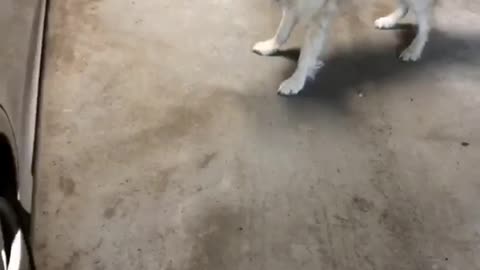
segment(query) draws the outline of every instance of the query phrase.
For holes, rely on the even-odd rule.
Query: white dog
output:
[[[323,50],[330,24],[336,12],[338,4],[345,0],[275,0],[281,4],[283,15],[275,36],[268,40],[256,43],[253,48],[253,51],[261,55],[271,55],[276,53],[289,37],[291,32],[298,21],[303,20],[307,23],[307,31],[303,46],[302,46],[297,68],[291,77],[283,82],[278,89],[278,93],[284,95],[294,95],[301,91],[305,84],[308,78],[312,78],[315,74],[316,70],[324,64],[317,59]],[[430,29],[430,21],[431,11],[434,0],[398,0],[398,8],[390,14],[375,21],[375,26],[382,29],[393,27],[398,21],[406,15],[409,9],[413,11],[417,17],[418,29],[417,34],[410,45],[400,54],[400,59],[404,61],[415,61],[419,59],[427,42]]]

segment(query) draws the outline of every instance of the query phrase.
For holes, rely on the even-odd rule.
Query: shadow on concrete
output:
[[[398,56],[403,48],[407,46],[414,37],[415,31],[412,25],[402,25],[396,31],[398,42],[397,48],[381,45],[374,47],[358,46],[352,50],[336,51],[325,59],[326,65],[319,70],[314,80],[308,82],[303,91],[292,100],[298,100],[307,99],[333,106],[339,109],[345,109],[345,100],[348,95],[355,94],[367,82],[381,82],[407,80],[412,76],[428,69],[434,69],[445,68],[449,65],[461,63],[477,69],[480,62],[480,53],[476,52],[476,48],[480,48],[480,35],[459,35],[449,34],[437,31],[432,31],[430,39],[423,56],[420,61],[413,63],[404,63],[398,60]],[[292,49],[279,52],[277,56],[285,57],[297,61],[300,51],[299,49]],[[289,67],[285,72],[285,78],[289,77],[292,71]],[[289,102],[293,98],[289,96]]]

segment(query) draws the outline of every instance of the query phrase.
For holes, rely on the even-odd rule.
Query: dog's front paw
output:
[[[394,18],[387,16],[386,17],[382,17],[375,20],[374,24],[376,28],[381,29],[389,29],[395,26],[397,22]]]
[[[414,46],[408,46],[400,55],[400,60],[406,62],[414,62],[420,59],[421,55],[421,50],[419,50]]]
[[[260,42],[258,42],[254,45],[252,51],[260,55],[267,56],[275,54],[279,49],[279,45],[272,39],[269,40]]]
[[[303,89],[305,83],[304,80],[301,80],[292,76],[292,77],[282,82],[278,90],[278,94],[281,95],[287,96],[296,95]]]

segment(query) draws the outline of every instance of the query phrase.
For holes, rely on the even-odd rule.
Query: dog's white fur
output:
[[[333,18],[336,13],[338,4],[345,0],[276,0],[282,6],[282,18],[274,37],[268,40],[256,43],[253,48],[253,51],[261,55],[271,55],[276,53],[279,49],[288,39],[292,30],[299,20],[304,20],[307,25],[307,31],[303,46],[302,46],[297,68],[291,77],[284,81],[280,86],[278,90],[279,94],[286,95],[294,95],[302,90],[308,78],[312,78],[315,74],[316,70],[324,64],[318,58],[324,49],[329,27]],[[404,61],[415,61],[419,59],[427,42],[430,29],[430,19],[432,6],[434,0],[396,0],[398,3],[398,8],[390,14],[384,17],[377,19],[374,23],[377,28],[383,29],[392,27],[411,10],[415,13],[417,19],[418,27],[417,35],[412,42],[400,55],[400,59]]]

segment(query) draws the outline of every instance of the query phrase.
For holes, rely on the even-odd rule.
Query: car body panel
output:
[[[32,172],[36,120],[42,45],[46,0],[2,0],[0,4],[0,33],[2,37],[0,44],[0,105],[9,120],[14,138],[12,142],[18,167],[18,180],[20,201],[25,209],[30,213],[32,206],[33,179]],[[8,131],[0,130],[3,134]]]
[[[2,231],[0,251],[7,251],[6,256],[0,257],[0,269],[17,270],[33,269],[33,262],[30,242],[31,236],[30,215],[33,207],[32,203],[34,195],[34,164],[35,140],[40,83],[40,72],[44,28],[47,0],[1,0],[0,5],[0,137],[3,147],[0,156],[6,161],[0,172],[0,212]],[[7,239],[3,233],[6,227],[9,232]],[[4,172],[4,168],[11,168],[14,172],[12,176],[8,169]]]

